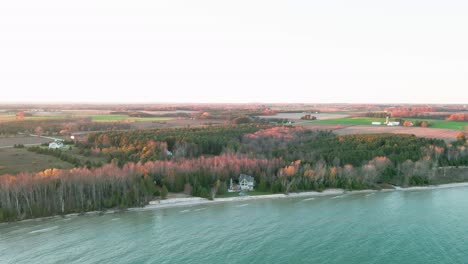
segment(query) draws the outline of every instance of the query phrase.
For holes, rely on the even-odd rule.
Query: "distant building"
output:
[[[372,122],[372,125],[378,125],[378,126],[382,125],[382,122]]]
[[[64,147],[64,146],[63,142],[59,141],[55,141],[51,143],[50,143],[48,147],[50,148],[48,149],[60,149]]]
[[[400,122],[388,122],[387,126],[399,126],[400,124]]]

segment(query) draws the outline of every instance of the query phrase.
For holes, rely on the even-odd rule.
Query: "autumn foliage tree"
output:
[[[455,113],[457,114],[453,114],[449,116],[447,120],[452,121],[468,121],[468,114],[464,113]]]

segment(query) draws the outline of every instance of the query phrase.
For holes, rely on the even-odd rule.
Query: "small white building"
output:
[[[50,148],[48,149],[60,149],[64,147],[64,146],[63,142],[59,141],[55,141],[51,143],[50,143],[48,147]]]
[[[378,126],[382,125],[382,122],[373,122],[370,124]]]
[[[388,122],[387,126],[399,126],[400,124],[400,122]]]

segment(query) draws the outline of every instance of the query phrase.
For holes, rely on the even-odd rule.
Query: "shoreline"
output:
[[[368,189],[353,191],[349,191],[342,189],[327,189],[322,192],[312,191],[284,194],[274,194],[247,196],[243,196],[223,198],[216,198],[213,200],[199,197],[173,198],[162,200],[153,200],[143,207],[133,207],[125,209],[113,209],[102,211],[93,211],[81,213],[75,213],[64,215],[59,215],[21,220],[12,222],[6,222],[0,223],[0,225],[41,221],[45,220],[71,218],[82,216],[90,216],[116,214],[126,212],[134,212],[185,207],[191,207],[203,205],[208,205],[235,202],[258,200],[289,199],[299,198],[318,197],[349,195],[367,193],[390,192],[422,191],[429,190],[463,187],[468,187],[468,182],[462,182],[460,183],[452,183],[436,185],[418,186],[404,188],[396,186],[392,189],[386,189],[378,190]]]
[[[146,206],[139,208],[129,208],[125,211],[143,211],[182,207],[190,207],[202,205],[216,204],[232,202],[237,202],[257,200],[299,198],[331,196],[338,196],[346,194],[348,195],[367,193],[407,191],[419,191],[451,188],[464,187],[468,187],[468,182],[463,182],[461,183],[453,183],[437,185],[417,186],[404,188],[396,186],[394,189],[386,189],[378,190],[368,189],[353,191],[349,191],[342,189],[327,189],[322,192],[313,191],[284,194],[273,194],[249,196],[245,196],[222,198],[216,198],[213,200],[198,197],[182,198],[175,198],[163,200],[156,200],[152,201]]]

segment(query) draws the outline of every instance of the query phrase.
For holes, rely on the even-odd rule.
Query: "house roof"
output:
[[[250,182],[253,182],[254,181],[254,177],[253,177],[249,175],[244,174],[240,174],[239,181],[241,181],[245,179],[246,180]]]

